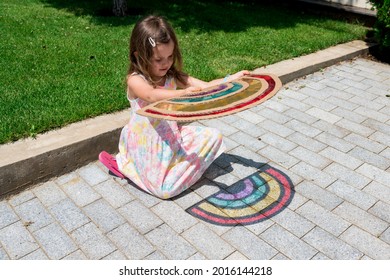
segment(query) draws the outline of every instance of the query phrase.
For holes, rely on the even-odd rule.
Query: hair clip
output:
[[[156,44],[153,38],[152,37],[148,37],[149,42],[153,48],[156,47]]]

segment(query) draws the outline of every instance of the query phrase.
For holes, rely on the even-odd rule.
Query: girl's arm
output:
[[[237,79],[246,75],[248,75],[251,73],[247,70],[243,70],[231,75],[229,75],[224,78],[218,79],[213,80],[209,82],[205,82],[196,78],[189,76],[188,79],[187,86],[190,87],[196,87],[205,88],[221,84],[222,83],[229,82],[233,80]]]
[[[129,76],[127,80],[128,94],[130,99],[140,98],[146,101],[151,103],[165,99],[169,98],[176,97],[193,92],[201,90],[201,88],[196,86],[191,86],[184,89],[174,90],[155,88],[152,86],[141,77],[137,75],[133,76]]]

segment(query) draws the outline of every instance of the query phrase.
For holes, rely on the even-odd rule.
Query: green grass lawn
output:
[[[124,79],[128,65],[128,41],[132,28],[141,15],[155,13],[166,16],[177,31],[183,55],[185,71],[201,79],[210,80],[243,69],[253,69],[279,61],[306,54],[340,43],[364,38],[367,28],[358,23],[350,23],[297,10],[288,10],[285,6],[265,4],[261,0],[252,2],[186,0],[164,1],[166,2],[148,0],[132,5],[135,1],[129,0],[130,11],[135,15],[120,18],[110,17],[103,13],[111,6],[112,0],[8,0],[0,2],[0,48],[1,52],[0,67],[0,144],[31,136],[87,118],[124,109],[129,106],[125,96]]]

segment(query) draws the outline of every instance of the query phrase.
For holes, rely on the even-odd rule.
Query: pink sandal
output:
[[[117,163],[115,157],[105,151],[102,151],[99,155],[99,159],[101,163],[107,167],[113,174],[123,179],[126,177],[119,171]]]

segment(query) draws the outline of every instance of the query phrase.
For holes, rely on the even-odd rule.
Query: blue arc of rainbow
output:
[[[289,205],[294,195],[294,189],[291,180],[282,172],[268,165],[260,169],[255,173],[240,181],[226,190],[221,190],[189,208],[185,211],[198,218],[211,223],[225,226],[246,225],[257,223],[269,218],[277,214]]]

